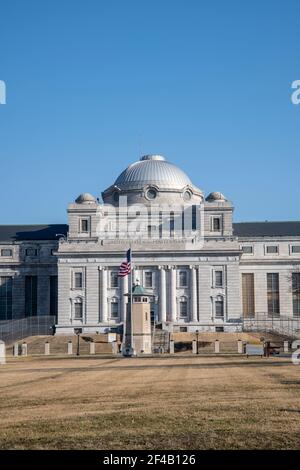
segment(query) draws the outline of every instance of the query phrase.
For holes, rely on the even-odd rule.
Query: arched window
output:
[[[111,301],[111,318],[115,319],[118,318],[119,314],[119,305],[118,300],[115,296]]]
[[[77,320],[82,320],[83,318],[83,302],[81,297],[79,297],[74,300],[74,319]]]
[[[222,296],[218,296],[216,299],[215,304],[215,314],[216,318],[223,318],[224,316],[224,299]]]
[[[179,313],[181,318],[186,318],[188,316],[187,301],[186,297],[181,297],[179,303]]]

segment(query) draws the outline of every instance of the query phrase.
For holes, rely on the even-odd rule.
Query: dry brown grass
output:
[[[120,358],[49,358],[10,358],[8,364],[0,367],[0,389],[1,393],[0,410],[0,449],[298,449],[300,445],[300,366],[293,366],[287,358],[249,359],[242,357],[180,357],[124,359]]]

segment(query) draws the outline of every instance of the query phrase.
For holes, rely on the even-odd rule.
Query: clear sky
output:
[[[141,153],[160,153],[184,169],[196,185],[206,192],[221,191],[236,204],[235,220],[300,220],[299,198],[300,148],[300,107],[291,103],[291,83],[300,78],[300,0],[84,0],[2,0],[0,4],[0,79],[7,83],[7,104],[0,107],[0,224],[23,223],[66,223],[66,206],[82,192],[90,192],[98,197],[128,164],[138,159]]]

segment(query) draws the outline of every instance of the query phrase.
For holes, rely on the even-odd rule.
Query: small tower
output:
[[[129,294],[128,299],[125,332],[125,351],[131,350],[131,354],[127,355],[151,354],[152,350],[151,337],[151,325],[150,302],[150,296],[141,285],[135,284],[132,289],[132,312],[131,309],[131,299]],[[131,321],[132,323],[132,332],[131,329]]]

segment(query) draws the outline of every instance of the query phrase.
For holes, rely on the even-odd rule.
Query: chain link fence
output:
[[[21,319],[15,320],[0,321],[0,340],[4,341],[7,344],[11,343],[29,336],[44,335],[50,335],[54,333],[54,326],[56,322],[56,316],[36,316],[34,317],[29,317]]]

